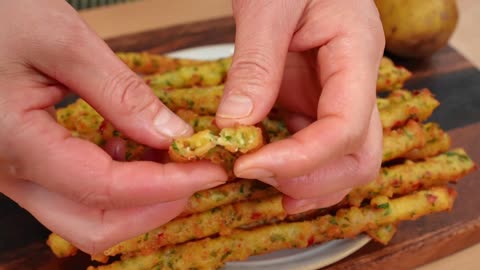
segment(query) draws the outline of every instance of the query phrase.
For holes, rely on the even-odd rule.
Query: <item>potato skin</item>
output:
[[[420,58],[429,56],[439,49],[445,46],[456,27],[458,19],[458,10],[455,0],[375,0],[382,21],[386,39],[386,47],[387,51],[399,56],[414,58]]]

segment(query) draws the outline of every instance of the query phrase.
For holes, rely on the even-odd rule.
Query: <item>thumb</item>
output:
[[[263,119],[271,109],[277,97],[282,78],[284,65],[290,41],[303,8],[299,2],[305,1],[290,1],[286,0],[270,1],[255,1],[233,0],[233,11],[236,23],[236,30],[235,49],[231,67],[228,73],[228,80],[226,81],[224,93],[216,115],[216,123],[221,127],[231,126],[235,124],[245,124],[249,125],[257,123]]]
[[[73,19],[64,20],[56,23],[56,36],[62,37],[61,40],[42,37],[42,31],[35,32],[32,38],[41,43],[24,50],[25,56],[35,68],[46,74],[61,83],[84,99],[115,126],[129,137],[135,140],[154,147],[162,148],[168,145],[174,137],[189,135],[193,129],[172,112],[156,98],[151,89],[144,83],[142,79],[124,65],[103,41],[92,31],[85,24],[72,9],[65,8],[65,12],[69,13]]]

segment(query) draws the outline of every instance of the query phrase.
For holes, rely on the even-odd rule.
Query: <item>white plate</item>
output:
[[[309,270],[318,269],[334,263],[348,256],[362,247],[372,239],[365,235],[361,235],[353,239],[337,240],[303,249],[290,249],[279,251],[264,255],[254,256],[245,261],[227,263],[223,270],[288,270],[292,269],[299,270]],[[228,44],[223,44],[203,46],[180,50],[167,54],[173,57],[197,59],[205,60],[226,57],[232,55],[234,50],[234,45],[230,43]]]

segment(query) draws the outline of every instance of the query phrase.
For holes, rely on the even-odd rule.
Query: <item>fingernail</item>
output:
[[[167,138],[172,138],[189,135],[191,129],[189,125],[185,123],[172,112],[167,109],[161,109],[154,119],[154,125],[157,131],[164,136],[169,137]]]
[[[217,116],[224,118],[233,118],[233,119],[246,117],[250,115],[253,109],[253,103],[250,97],[246,96],[236,95],[230,95],[224,100],[222,102],[217,112]]]
[[[310,210],[318,208],[315,203],[310,200],[299,200],[297,201],[296,201],[294,209],[289,209],[292,210],[288,213],[294,213],[296,214],[306,212]]]
[[[278,187],[278,183],[275,178],[271,177],[269,178],[259,178],[259,180],[274,187]]]
[[[267,170],[260,168],[249,168],[251,169],[244,170],[236,173],[236,176],[240,178],[255,179],[259,179],[265,182],[269,182],[269,184],[272,184],[277,185],[277,184],[274,178],[274,174],[271,172]]]

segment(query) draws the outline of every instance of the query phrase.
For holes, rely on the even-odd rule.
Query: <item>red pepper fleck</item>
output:
[[[392,186],[395,187],[399,187],[400,185],[400,181],[397,179],[396,179],[392,181]]]
[[[434,204],[436,202],[437,198],[437,196],[431,194],[427,194],[427,200],[432,204]]]
[[[260,218],[261,216],[262,218],[262,214],[258,212],[255,212],[251,214],[251,218],[252,220],[256,220]]]
[[[151,80],[150,79],[146,79],[145,82],[146,84],[150,84]]]
[[[104,132],[106,128],[108,123],[106,123],[108,122],[104,120],[103,122],[102,120],[102,122],[98,129],[101,134],[103,135]]]
[[[308,239],[307,246],[310,246],[314,244],[314,236],[312,236]]]
[[[164,233],[159,233],[157,236],[157,243],[159,244],[163,244],[164,240]]]

